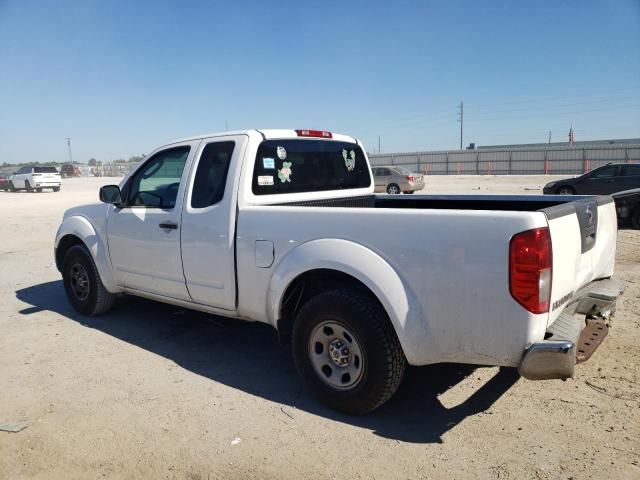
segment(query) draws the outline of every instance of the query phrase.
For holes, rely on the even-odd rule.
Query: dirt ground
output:
[[[0,432],[0,479],[103,478],[236,479],[259,478],[308,479],[431,478],[456,479],[639,479],[640,472],[640,231],[619,231],[616,275],[627,287],[608,337],[589,362],[578,366],[576,378],[568,381],[531,382],[516,378],[511,370],[443,365],[410,369],[397,395],[374,414],[355,418],[335,413],[310,398],[296,376],[289,351],[280,345],[269,326],[234,322],[134,298],[121,299],[112,312],[97,318],[85,318],[75,313],[68,304],[52,256],[53,239],[65,208],[97,200],[97,186],[111,179],[67,179],[60,193],[0,193],[0,422],[26,422],[26,428],[18,433]],[[427,190],[440,193],[536,193],[550,177],[429,177]]]

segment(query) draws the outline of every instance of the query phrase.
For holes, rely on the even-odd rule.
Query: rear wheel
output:
[[[365,294],[351,289],[339,289],[321,293],[309,299],[296,316],[293,332],[293,352],[296,368],[304,383],[320,401],[339,411],[351,414],[364,414],[372,411],[387,401],[397,390],[403,377],[406,361],[398,339],[386,313],[380,304]]]
[[[68,250],[64,258],[62,271],[65,290],[68,298],[75,310],[84,315],[93,316],[101,314],[109,310],[113,304],[115,296],[106,290],[101,280],[92,256],[84,245],[75,245]]]
[[[401,192],[399,186],[396,184],[391,184],[387,186],[387,193],[390,194],[400,194]]]
[[[16,189],[13,183],[10,180],[9,185],[9,189],[11,192],[15,192],[16,190]]]
[[[32,192],[32,188],[29,181],[27,180],[25,180],[25,189],[30,192],[31,190]]]
[[[564,185],[566,186],[559,186],[557,190],[557,194],[562,195],[575,195],[576,193],[575,189],[572,187],[568,186]]]
[[[41,188],[37,188],[35,189],[38,193],[42,193],[43,189]]]
[[[53,187],[53,191],[55,192],[59,192],[60,191],[60,187]]]

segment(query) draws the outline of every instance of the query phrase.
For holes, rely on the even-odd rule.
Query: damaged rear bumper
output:
[[[608,332],[607,318],[615,311],[616,300],[624,291],[622,284],[615,279],[605,279],[592,282],[578,291],[557,320],[548,328],[545,340],[531,344],[525,351],[518,370],[521,376],[530,380],[565,379],[573,377],[576,363],[587,360],[606,336]]]

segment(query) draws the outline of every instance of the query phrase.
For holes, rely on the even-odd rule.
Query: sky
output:
[[[368,151],[390,152],[459,149],[458,103],[464,102],[464,146],[471,142],[481,145],[546,142],[551,131],[552,141],[566,141],[571,125],[577,140],[640,137],[640,0],[578,1],[392,1],[303,2],[90,1],[0,0],[0,162],[65,161],[68,157],[66,138],[70,137],[74,161],[85,162],[90,158],[107,161],[145,153],[174,139],[204,133],[249,128],[318,128],[360,137]]]

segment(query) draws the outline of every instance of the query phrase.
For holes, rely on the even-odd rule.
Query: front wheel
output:
[[[572,187],[566,186],[562,186],[557,189],[557,194],[560,195],[573,195],[576,193],[574,189]]]
[[[308,300],[296,316],[293,332],[293,352],[296,368],[304,383],[320,401],[339,411],[350,414],[364,414],[373,411],[393,396],[400,384],[404,373],[406,361],[399,341],[386,313],[380,304],[370,297],[356,290],[348,289],[338,289],[321,293]]]
[[[398,185],[394,184],[391,184],[387,186],[387,193],[390,194],[398,194],[400,193],[400,189]]]
[[[9,184],[9,190],[12,192],[16,192],[16,189],[13,183],[13,182],[10,181]]]
[[[92,256],[84,245],[75,245],[69,249],[64,258],[62,273],[65,290],[68,298],[75,310],[84,315],[93,316],[104,313],[112,307],[115,296],[106,290],[101,280]]]

